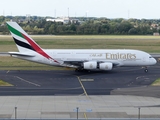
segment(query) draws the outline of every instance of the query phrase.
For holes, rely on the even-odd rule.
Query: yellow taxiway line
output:
[[[88,97],[88,95],[79,77],[80,76],[75,76],[78,78],[79,82],[80,83],[85,95]]]

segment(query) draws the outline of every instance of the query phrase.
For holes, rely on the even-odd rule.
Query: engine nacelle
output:
[[[93,61],[89,61],[91,62],[84,62],[83,65],[84,69],[93,70],[93,69],[97,69],[97,62]]]
[[[113,64],[111,63],[100,63],[99,65],[99,69],[102,70],[112,70],[113,66]]]

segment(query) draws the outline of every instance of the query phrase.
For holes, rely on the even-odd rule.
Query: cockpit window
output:
[[[153,58],[151,55],[149,58]]]

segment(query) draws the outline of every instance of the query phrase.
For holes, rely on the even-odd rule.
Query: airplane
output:
[[[39,46],[19,25],[15,22],[7,22],[7,25],[10,32],[14,40],[19,51],[20,52],[7,52],[13,57],[19,58],[21,59],[39,63],[55,66],[62,67],[67,67],[74,68],[76,72],[77,71],[81,71],[85,70],[89,71],[96,70],[105,71],[109,71],[116,67],[129,67],[138,66],[145,67],[145,72],[148,72],[147,66],[154,65],[157,61],[149,54],[143,51],[138,50],[126,49],[44,49]]]

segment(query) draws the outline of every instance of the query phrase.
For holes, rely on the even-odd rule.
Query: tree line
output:
[[[81,22],[73,22],[69,21],[67,25],[61,22],[50,21],[46,21],[46,18],[53,18],[51,17],[44,17],[32,16],[28,17],[24,16],[0,16],[0,34],[9,34],[9,32],[6,25],[6,21],[14,21],[18,22],[23,29],[30,34],[41,34],[60,35],[151,35],[156,32],[160,32],[159,25],[160,27],[160,19],[126,19],[120,18],[116,19],[100,18],[88,17],[90,18],[80,17],[76,18]],[[74,18],[69,18],[72,19],[76,19]]]

